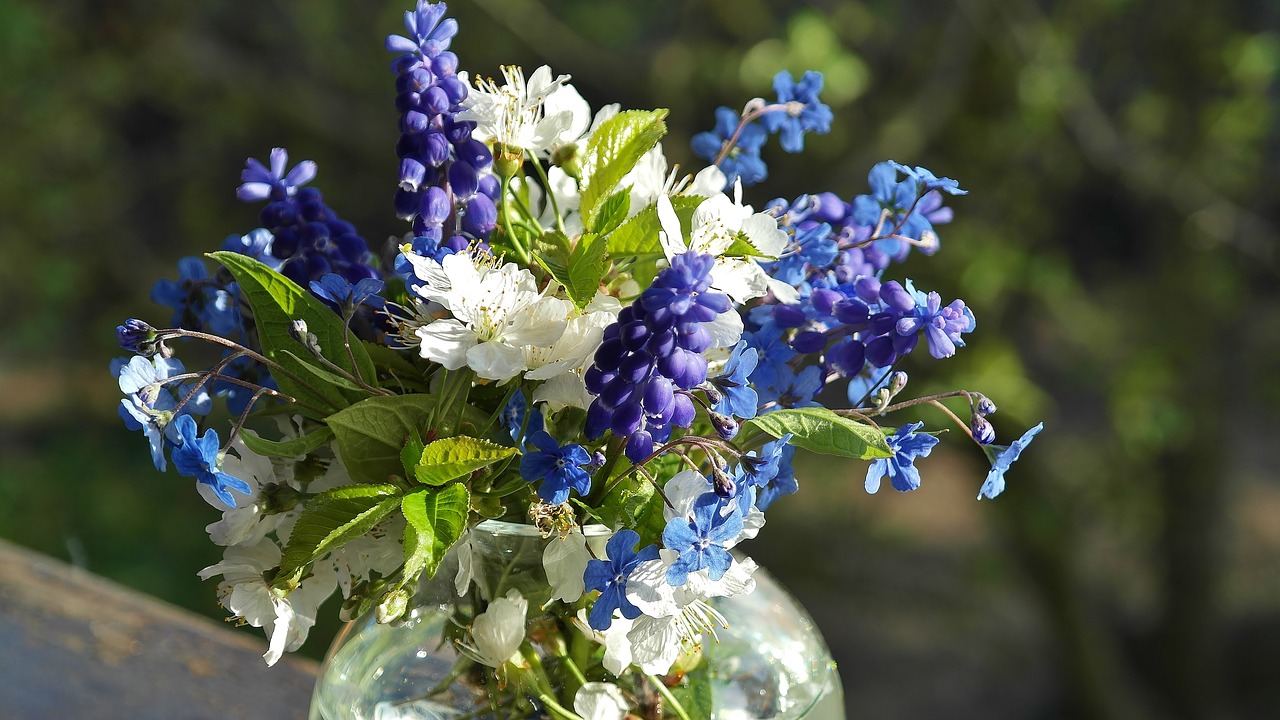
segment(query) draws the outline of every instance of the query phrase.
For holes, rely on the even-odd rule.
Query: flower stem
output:
[[[682,705],[669,690],[661,679],[652,674],[646,674],[647,677],[681,720],[691,720],[689,715]]]

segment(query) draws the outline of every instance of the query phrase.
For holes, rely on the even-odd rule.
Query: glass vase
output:
[[[573,690],[585,680],[615,683],[632,707],[631,713],[646,720],[844,720],[841,683],[830,653],[807,613],[764,569],[756,569],[754,593],[710,601],[727,622],[680,659],[666,677],[657,678],[630,667],[617,678],[600,667],[601,646],[584,625],[543,609],[552,595],[541,560],[548,540],[534,526],[488,521],[470,531],[472,587],[462,598],[455,589],[459,560],[456,546],[445,559],[434,578],[423,581],[401,621],[380,625],[371,614],[347,624],[335,639],[320,669],[310,711],[310,720],[452,720],[492,718],[568,717],[533,694],[513,700],[513,676],[467,659],[468,624],[480,605],[515,588],[528,601],[525,647],[562,709],[573,711]],[[587,527],[588,542],[599,556],[609,531]],[[562,656],[578,658],[574,675],[556,671]]]

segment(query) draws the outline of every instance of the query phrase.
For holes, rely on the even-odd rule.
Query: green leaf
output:
[[[400,505],[400,490],[392,485],[356,485],[337,488],[318,494],[306,504],[293,529],[284,551],[279,573],[273,585],[290,588],[294,586],[311,563],[344,544],[365,534]]]
[[[600,501],[600,506],[593,514],[598,520],[611,527],[630,527],[638,518],[642,517],[642,512],[655,494],[653,484],[643,478],[633,476],[619,483]]]
[[[360,341],[365,349],[380,376],[393,378],[383,383],[370,383],[389,388],[405,389],[425,393],[429,387],[422,380],[423,370],[414,365],[404,351],[395,349],[376,343]]]
[[[421,453],[419,462],[414,469],[414,476],[420,483],[437,486],[468,476],[475,471],[515,455],[518,451],[513,447],[508,447],[475,438],[461,436],[438,440],[426,445]]]
[[[437,403],[436,397],[423,393],[373,397],[355,404],[324,419],[333,432],[337,441],[339,455],[354,480],[366,483],[384,483],[388,477],[402,474],[401,453],[412,432],[418,432],[420,438]]]
[[[662,255],[663,251],[658,235],[662,229],[657,214],[656,206],[649,206],[630,218],[617,229],[607,236],[607,245],[609,254],[615,257],[652,254]],[[677,195],[670,198],[674,209],[681,223],[683,233],[687,236],[691,226],[693,211],[706,199],[702,197]]]
[[[407,523],[404,537],[405,561],[402,572],[401,587],[414,582],[420,574],[425,572],[428,578],[432,577],[448,549],[459,539],[466,526],[469,510],[469,492],[463,484],[453,484],[439,489],[425,488],[411,492],[402,498],[401,505]]]
[[[572,248],[569,238],[563,233],[557,230],[550,230],[534,240],[532,246],[534,260],[540,264],[554,278],[563,285],[567,286],[570,275],[569,265]]]
[[[607,245],[591,232],[580,237],[570,256],[568,281],[565,286],[568,293],[579,309],[583,308],[593,300],[597,293],[601,282],[608,270],[606,259]]]
[[[729,247],[723,254],[727,256],[750,257],[755,257],[775,259],[775,256],[764,253],[747,241],[742,233],[738,233]]]
[[[257,454],[270,457],[289,458],[302,457],[318,449],[331,441],[335,436],[329,427],[322,427],[301,437],[286,441],[274,441],[263,439],[254,432],[247,430],[241,433],[239,437],[250,450]]]
[[[575,245],[563,234],[555,229],[544,234],[533,243],[534,259],[563,286],[571,298],[579,308],[585,307],[595,296],[601,280],[607,272],[606,256],[607,250],[606,243],[599,241],[595,234],[587,233],[578,238]]]
[[[793,434],[791,444],[817,453],[861,459],[890,457],[891,453],[881,430],[838,415],[829,409],[817,407],[807,407],[774,411],[761,415],[749,421],[751,425],[777,438],[789,433]]]
[[[630,195],[631,185],[611,195],[603,204],[596,217],[596,225],[590,229],[597,235],[605,235],[616,229],[627,219],[631,200]]]
[[[400,454],[401,464],[405,472],[404,477],[409,478],[414,477],[415,469],[420,461],[425,446],[416,428],[411,428],[410,436],[408,438],[405,445]]]
[[[353,365],[343,345],[344,327],[342,319],[328,307],[294,282],[254,259],[229,251],[220,251],[209,254],[232,274],[253,312],[255,327],[265,356],[279,363],[291,374],[303,376],[300,381],[281,373],[272,373],[282,392],[312,404],[331,409],[340,409],[351,404],[352,400],[334,388],[320,387],[316,379],[304,376],[303,367],[322,367],[315,358],[284,355],[286,351],[302,351],[301,347],[291,336],[289,330],[293,320],[305,320],[309,332],[314,334],[327,359],[348,372],[355,372],[372,385],[376,382],[375,370],[363,345],[352,338]]]
[[[585,227],[596,227],[602,204],[614,193],[619,182],[633,168],[643,155],[655,146],[666,132],[664,120],[668,112],[665,108],[651,111],[634,110],[621,112],[605,122],[593,132],[587,146],[582,165],[582,176],[587,180],[581,190],[580,211]]]

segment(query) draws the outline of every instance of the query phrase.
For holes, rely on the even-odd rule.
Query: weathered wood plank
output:
[[[266,643],[61,562],[0,540],[0,718],[7,720],[45,720],[71,718],[86,720],[239,720],[305,719],[317,666],[307,659],[287,656],[271,669],[261,659]]]

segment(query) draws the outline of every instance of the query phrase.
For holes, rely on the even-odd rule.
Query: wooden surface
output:
[[[287,655],[275,667],[267,668],[261,656],[267,645],[262,641],[42,555],[0,540],[0,720],[240,720],[305,718],[317,667],[312,661]]]

